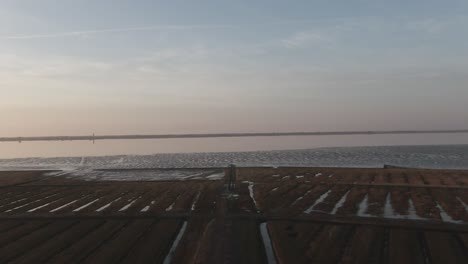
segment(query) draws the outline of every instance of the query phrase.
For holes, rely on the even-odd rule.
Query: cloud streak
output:
[[[108,29],[94,29],[84,30],[68,31],[52,33],[25,34],[11,35],[0,35],[0,40],[26,40],[33,39],[69,37],[75,37],[99,34],[113,33],[146,31],[161,30],[193,30],[200,29],[198,30],[223,29],[232,29],[258,27],[265,27],[286,25],[309,24],[323,20],[318,20],[306,19],[304,20],[282,20],[265,22],[240,24],[196,24],[192,25],[184,24],[177,24],[155,25],[136,27],[106,28]],[[311,32],[306,32],[307,36],[294,36],[298,39],[292,41],[303,41],[306,39],[315,38],[318,36],[311,36]]]
[[[303,46],[307,44],[316,44],[330,41],[330,38],[320,33],[314,32],[298,32],[290,37],[282,40],[283,45],[289,48],[293,48]]]
[[[158,25],[139,27],[116,28],[102,29],[87,30],[77,31],[72,31],[53,33],[36,34],[14,35],[4,36],[0,36],[0,39],[7,40],[24,40],[33,39],[52,38],[69,37],[84,36],[89,35],[110,33],[129,32],[145,31],[162,30],[183,30],[206,29],[220,29],[235,28],[231,25],[221,24],[216,25],[214,24],[201,24],[199,25]]]

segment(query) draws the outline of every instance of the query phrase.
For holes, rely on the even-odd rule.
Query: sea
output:
[[[0,170],[82,170],[115,169],[169,168],[218,168],[234,164],[238,166],[302,166],[325,167],[379,167],[390,165],[417,168],[450,169],[468,169],[468,134],[412,134],[410,135],[360,135],[314,136],[233,138],[185,139],[123,140],[114,140],[93,142],[83,141],[0,143]]]

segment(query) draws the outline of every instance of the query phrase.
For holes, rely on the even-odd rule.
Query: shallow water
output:
[[[229,138],[179,139],[126,140],[108,140],[98,141],[94,144],[90,141],[83,141],[33,142],[26,142],[18,143],[14,142],[0,143],[0,159],[35,157],[71,157],[94,156],[125,155],[148,155],[160,153],[182,153],[205,152],[233,152],[308,149],[324,147],[376,146],[403,145],[436,145],[459,144],[468,144],[468,133],[466,134],[419,134],[397,135],[348,135],[326,136],[295,136],[273,137]]]
[[[92,170],[113,168],[120,169],[145,168],[186,168],[209,167],[225,167],[233,163],[240,166],[303,166],[358,167],[381,167],[386,164],[411,167],[428,168],[463,169],[468,169],[468,145],[441,145],[439,146],[393,146],[324,148],[299,150],[241,152],[191,153],[141,155],[127,155],[92,157],[29,158],[7,159],[0,160],[0,170],[29,169],[50,169],[73,170],[73,174],[82,175],[80,174],[103,176],[106,172]],[[145,172],[134,171],[135,175],[125,172],[128,177],[142,178],[146,177]],[[113,171],[109,177],[111,177],[115,176]]]
[[[240,138],[175,139],[99,141],[95,143],[85,141],[63,142],[42,142],[0,143],[0,169],[41,169],[90,170],[102,168],[179,168],[202,167],[223,167],[232,163],[242,166],[336,166],[359,167],[380,167],[385,164],[414,167],[433,168],[468,168],[468,144],[468,134],[411,134],[409,135],[361,135],[266,137]]]

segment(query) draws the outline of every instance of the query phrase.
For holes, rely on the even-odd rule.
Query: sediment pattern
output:
[[[97,173],[90,171],[88,177],[62,172],[0,172],[0,263],[277,263],[468,263],[468,171],[455,170],[327,168],[281,168],[237,168],[234,177],[228,175],[233,170],[223,169],[159,170],[144,170],[145,180],[131,181],[132,170],[118,170],[117,174],[125,180],[119,181],[114,177],[94,177]],[[233,179],[235,188],[227,191],[228,179]]]

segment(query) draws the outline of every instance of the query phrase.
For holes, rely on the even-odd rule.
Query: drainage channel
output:
[[[267,258],[267,260],[268,264],[275,264],[277,263],[273,248],[271,241],[271,239],[268,231],[267,224],[268,223],[264,222],[260,224],[260,229],[261,235]]]
[[[170,264],[172,261],[174,254],[181,239],[185,232],[187,225],[187,221],[185,221],[182,226],[170,249],[164,260],[163,264]]]

